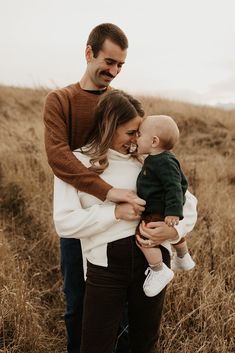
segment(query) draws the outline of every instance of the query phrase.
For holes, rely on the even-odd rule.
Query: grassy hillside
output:
[[[43,144],[42,109],[46,91],[15,88],[11,87],[0,87],[0,271],[0,353],[65,353],[65,333],[63,321],[63,298],[59,262],[58,238],[55,233],[52,221],[52,174],[47,164]],[[235,293],[235,237],[235,166],[235,111],[226,111],[165,100],[154,97],[140,97],[148,114],[160,113],[172,115],[178,123],[181,133],[181,140],[175,151],[189,180],[191,190],[197,197],[199,201],[198,209],[199,215],[197,226],[188,239],[197,266],[195,270],[189,273],[177,274],[168,289],[162,327],[160,346],[158,353],[231,353],[235,351]]]

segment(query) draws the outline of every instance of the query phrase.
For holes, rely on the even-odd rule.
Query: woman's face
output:
[[[142,120],[142,118],[138,116],[136,116],[136,117],[125,123],[119,126],[118,127],[113,138],[110,148],[120,153],[124,154],[128,154],[130,152],[130,148],[132,144],[136,144],[137,131]]]

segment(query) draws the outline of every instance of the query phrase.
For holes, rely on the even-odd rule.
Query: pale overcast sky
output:
[[[0,84],[35,87],[44,86],[51,88],[64,86],[79,80],[85,69],[84,49],[88,35],[92,28],[98,24],[105,22],[115,23],[123,29],[129,40],[128,57],[121,73],[113,82],[113,86],[124,89],[134,94],[159,95],[163,97],[212,104],[220,102],[224,103],[235,102],[235,0],[121,0],[117,1],[103,0],[84,1],[74,0],[0,0]]]

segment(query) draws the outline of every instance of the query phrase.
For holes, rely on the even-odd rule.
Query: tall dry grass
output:
[[[0,240],[0,353],[65,353],[65,333],[63,321],[63,305],[62,284],[59,268],[58,240],[53,227],[51,215],[52,175],[46,160],[43,144],[42,106],[46,91],[14,88],[10,87],[0,87],[0,191],[1,195]],[[140,97],[148,114],[160,113],[172,115],[179,125],[181,132],[181,140],[175,151],[189,179],[191,191],[197,196],[199,216],[197,226],[188,238],[190,247],[197,264],[197,268],[189,273],[177,274],[168,289],[162,324],[162,331],[158,353],[231,353],[235,351],[235,297],[234,293],[235,285],[235,242],[234,238],[235,212],[235,180],[234,157],[235,135],[235,112],[192,105],[150,97]]]

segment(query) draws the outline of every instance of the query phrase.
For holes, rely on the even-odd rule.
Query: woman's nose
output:
[[[135,134],[134,136],[131,137],[131,141],[132,143],[136,143],[137,142],[137,138]]]

